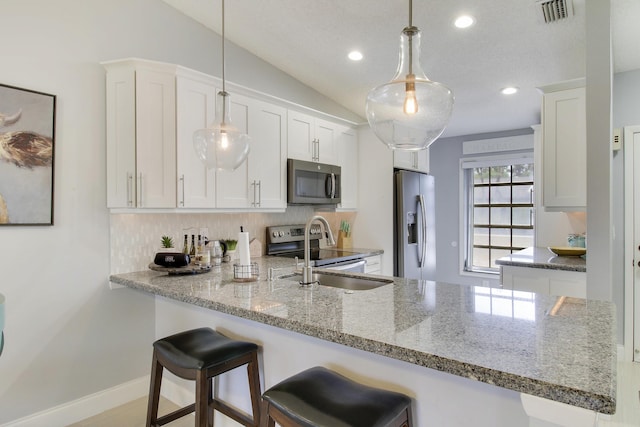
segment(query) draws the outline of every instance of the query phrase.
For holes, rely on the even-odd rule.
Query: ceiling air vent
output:
[[[550,23],[571,17],[573,14],[573,7],[572,0],[537,0],[537,4],[542,14],[542,17],[545,23]]]

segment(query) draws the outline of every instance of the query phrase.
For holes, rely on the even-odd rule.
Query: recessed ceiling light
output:
[[[469,15],[463,15],[459,17],[454,21],[454,25],[458,28],[467,28],[473,25],[475,21],[473,17]]]
[[[506,87],[502,89],[501,88],[501,93],[505,95],[511,95],[517,93],[519,89],[516,87]]]
[[[348,58],[353,61],[359,61],[363,59],[363,55],[361,52],[357,51],[352,51],[348,54]]]

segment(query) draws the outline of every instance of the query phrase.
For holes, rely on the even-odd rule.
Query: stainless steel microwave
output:
[[[337,204],[341,202],[341,167],[339,166],[305,161],[294,159],[288,159],[287,164],[288,204],[311,205],[318,205]]]

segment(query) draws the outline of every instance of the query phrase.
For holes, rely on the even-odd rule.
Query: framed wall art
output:
[[[55,95],[0,84],[0,225],[53,225],[54,153],[55,129],[55,109],[56,99]]]

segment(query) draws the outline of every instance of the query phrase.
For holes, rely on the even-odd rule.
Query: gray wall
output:
[[[436,210],[436,222],[437,226],[436,235],[437,268],[436,277],[438,281],[463,284],[477,285],[481,283],[478,276],[460,275],[460,248],[462,244],[460,233],[460,165],[459,161],[462,156],[462,147],[464,141],[505,137],[534,133],[531,128],[506,131],[486,133],[438,139],[430,148],[430,173],[435,176],[436,190],[435,198]],[[496,277],[496,281],[500,278]]]

